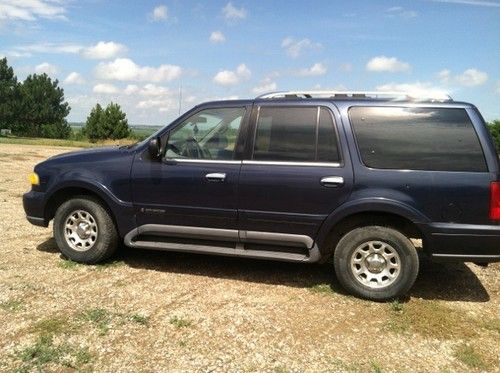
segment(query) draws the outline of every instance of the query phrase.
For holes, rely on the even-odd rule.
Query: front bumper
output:
[[[47,227],[49,222],[45,217],[45,193],[31,190],[23,195],[23,205],[26,215],[27,220],[32,224],[38,226]]]
[[[422,224],[420,227],[425,234],[427,239],[427,250],[434,261],[449,261],[472,262],[487,263],[500,261],[500,225],[480,225],[464,224],[442,223],[435,223],[431,224]]]

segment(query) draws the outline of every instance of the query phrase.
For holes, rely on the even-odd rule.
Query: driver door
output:
[[[163,151],[164,155],[161,162],[150,160],[146,153],[135,159],[132,171],[133,196],[138,226],[149,225],[162,225],[171,230],[179,226],[179,231],[186,232],[180,227],[192,227],[237,230],[237,187],[241,163],[240,146],[238,146],[239,137],[250,113],[250,107],[240,106],[202,108],[181,122],[175,125],[162,137],[162,144],[166,144]]]

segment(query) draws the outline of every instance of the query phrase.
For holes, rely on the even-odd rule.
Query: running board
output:
[[[224,256],[253,258],[254,259],[265,259],[290,262],[302,262],[311,263],[318,262],[321,256],[317,244],[308,250],[308,255],[278,251],[260,250],[245,249],[243,243],[235,243],[235,247],[218,246],[214,245],[179,243],[174,242],[156,241],[134,240],[138,235],[137,228],[126,235],[124,241],[127,246],[134,248],[192,253],[217,255]]]

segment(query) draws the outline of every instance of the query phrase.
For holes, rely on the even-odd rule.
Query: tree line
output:
[[[64,97],[64,90],[60,87],[57,79],[53,80],[46,74],[29,74],[23,82],[19,82],[12,67],[8,65],[7,59],[3,57],[0,61],[0,129],[9,129],[15,136],[54,138],[66,139],[74,135],[72,130],[66,119],[71,109]],[[121,139],[132,135],[125,115],[117,103],[111,103],[103,109],[98,103],[92,110],[81,133],[92,142],[107,139]]]

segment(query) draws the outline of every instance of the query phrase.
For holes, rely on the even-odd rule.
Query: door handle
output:
[[[208,173],[210,174],[206,174],[205,177],[208,181],[213,182],[221,182],[225,181],[226,175],[225,173]]]
[[[320,183],[322,186],[329,187],[339,187],[344,185],[344,178],[340,176],[327,176],[329,177],[325,177],[321,178]]]

